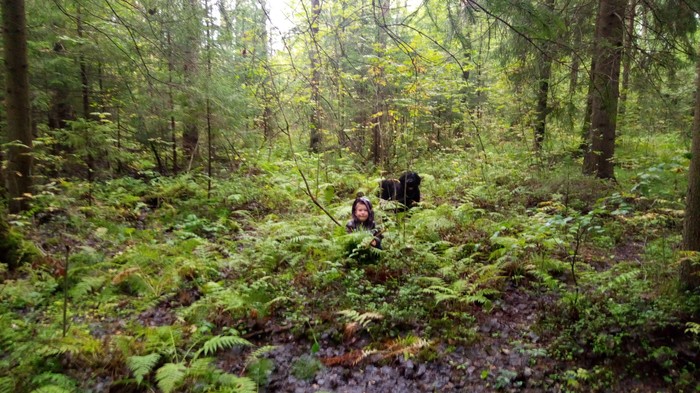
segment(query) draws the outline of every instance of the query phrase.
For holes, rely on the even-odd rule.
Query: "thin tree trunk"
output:
[[[32,138],[30,114],[29,86],[26,23],[24,0],[3,0],[2,5],[3,31],[6,85],[6,93],[7,133],[10,144],[7,151],[7,163],[5,178],[9,201],[8,205],[10,213],[18,213],[29,208],[29,197],[32,187]]]
[[[83,117],[86,121],[91,119],[90,110],[89,81],[86,61],[82,50],[79,56],[79,63],[81,86],[81,92]],[[85,161],[87,172],[86,174],[89,185],[88,204],[91,205],[92,201],[92,186],[95,169],[95,162],[92,150],[92,139],[90,133],[90,128],[86,127],[84,130],[84,142],[86,146],[86,152]],[[77,34],[79,38],[83,39],[83,33],[81,7],[78,4],[76,21]]]
[[[185,114],[183,122],[183,153],[192,163],[197,155],[197,150],[199,139],[199,129],[197,123],[198,115],[197,102],[194,96],[194,89],[191,89],[190,93],[187,98]],[[197,62],[200,29],[199,24],[188,26],[188,31],[187,43],[184,55],[184,61],[183,72],[186,85],[191,88],[195,81],[198,69]],[[188,0],[189,10],[192,18],[199,21],[199,7],[198,0]]]
[[[207,186],[207,198],[211,198],[212,182],[212,178],[213,174],[212,169],[212,162],[213,158],[212,149],[212,145],[211,104],[209,94],[209,89],[207,89],[207,95],[205,104],[206,108],[207,144],[207,173],[208,177]],[[211,31],[209,7],[208,0],[204,1],[206,16],[205,18],[206,22],[206,51],[207,73],[207,85],[211,84]]]
[[[549,43],[544,43],[542,53],[540,53],[538,86],[537,97],[537,105],[534,135],[534,150],[540,153],[546,134],[546,119],[549,111],[548,104],[549,85],[550,81],[552,65],[552,45]],[[545,4],[549,12],[552,12],[554,7],[553,0],[547,0]]]
[[[546,130],[546,118],[549,111],[548,104],[549,81],[551,73],[551,67],[552,65],[550,56],[544,56],[540,64],[539,88],[537,94],[537,110],[535,123],[534,142],[534,148],[536,152],[540,152],[545,138]]]
[[[450,23],[456,37],[460,43],[463,62],[461,76],[463,81],[462,86],[459,90],[460,94],[460,102],[467,112],[470,112],[469,103],[469,90],[470,68],[468,64],[472,62],[472,50],[473,50],[470,33],[471,29],[462,27],[462,25],[467,25],[469,22],[468,8],[466,6],[459,8],[457,18],[453,13],[449,2],[446,6]],[[459,126],[455,133],[455,137],[461,137],[465,129],[466,121],[461,121]]]
[[[177,143],[176,125],[175,116],[175,106],[173,90],[173,74],[174,70],[173,57],[173,45],[170,31],[166,32],[168,47],[168,103],[170,115],[170,128],[171,138],[172,158],[173,164],[172,168],[173,174],[177,174],[179,170],[178,166]]]
[[[48,113],[48,119],[47,123],[50,128],[57,129],[63,129],[67,127],[67,122],[74,119],[73,109],[69,100],[69,91],[64,85],[60,84],[52,89],[51,108]],[[53,48],[54,54],[59,57],[64,55],[65,48],[61,42],[55,42]]]
[[[584,159],[584,168],[594,168],[596,177],[604,179],[614,179],[614,155],[617,109],[619,94],[619,79],[622,50],[622,40],[624,31],[623,20],[626,4],[626,0],[600,0],[600,6],[596,26],[595,67],[593,71],[594,93],[592,97],[591,134],[591,146]]]
[[[321,10],[320,0],[311,0],[312,13],[312,17],[310,21],[310,25],[311,38],[313,47],[310,51],[310,60],[312,73],[311,80],[311,101],[312,109],[310,119],[310,151],[317,152],[321,151],[322,141],[320,113],[320,96],[319,92],[320,78],[319,46],[317,42],[319,18]]]
[[[263,135],[265,140],[271,140],[273,135],[272,126],[272,110],[271,105],[273,101],[271,96],[272,88],[270,79],[271,77],[269,73],[266,73],[266,76],[263,82],[263,102],[262,119]],[[270,44],[267,29],[267,20],[266,16],[267,8],[267,0],[259,0],[260,5],[263,10],[261,17],[262,29],[262,35],[261,40],[264,46],[262,57],[263,63],[268,67],[269,57],[269,48]]]
[[[628,93],[631,70],[632,52],[633,45],[636,4],[636,0],[629,0],[629,4],[627,12],[626,21],[627,22],[624,37],[624,53],[622,71],[622,78],[620,95],[619,112],[620,115],[624,115],[626,111],[626,105]]]
[[[378,166],[384,160],[384,147],[382,141],[382,127],[386,124],[387,114],[386,93],[385,82],[381,80],[385,77],[383,67],[380,63],[375,79],[378,83],[375,83],[376,89],[374,110],[372,122],[372,151],[373,163]],[[384,30],[386,22],[389,16],[390,0],[376,0],[376,5],[379,9],[377,41],[381,53],[379,57],[382,58],[386,49],[386,33]]]
[[[591,145],[591,122],[592,110],[593,96],[595,92],[593,71],[595,68],[595,56],[591,62],[589,83],[586,98],[586,106],[584,111],[584,115],[581,127],[581,142],[579,146],[579,150],[584,156],[589,152]],[[589,175],[594,174],[595,170],[594,162],[589,160],[589,161],[584,160],[583,167],[583,173]]]

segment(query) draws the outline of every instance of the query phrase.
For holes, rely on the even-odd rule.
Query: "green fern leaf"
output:
[[[160,354],[156,353],[152,353],[144,356],[132,356],[127,359],[127,365],[133,373],[136,380],[139,385],[142,382],[144,377],[150,372],[160,359]]]
[[[105,281],[105,277],[84,277],[75,287],[71,289],[70,294],[73,299],[77,299],[81,298],[91,292],[103,286]]]
[[[71,393],[71,391],[67,389],[58,386],[52,385],[47,385],[31,391],[31,393]]]
[[[156,371],[156,378],[158,386],[164,393],[169,393],[173,391],[176,385],[182,381],[185,376],[186,366],[182,363],[167,363]]]
[[[687,333],[691,333],[695,335],[700,335],[700,324],[692,322],[688,322],[687,321],[686,326],[687,327],[685,331]]]
[[[253,363],[258,360],[263,355],[277,348],[276,346],[268,345],[259,348],[250,353],[246,358],[246,363],[245,361],[246,366],[247,366]]]
[[[199,351],[198,354],[203,352],[205,356],[211,354],[212,354],[221,349],[228,348],[238,345],[247,346],[253,345],[248,341],[240,337],[236,336],[215,336],[207,341]]]
[[[191,376],[206,376],[211,374],[213,369],[212,366],[213,359],[208,357],[204,358],[200,358],[193,360],[190,364],[188,369],[187,374]]]
[[[0,393],[14,393],[15,391],[15,381],[10,377],[0,377]]]
[[[223,386],[233,388],[230,390],[224,390],[226,391],[230,391],[233,393],[256,393],[259,391],[256,383],[252,379],[244,377],[239,377],[232,374],[224,373],[219,376],[218,382]]]

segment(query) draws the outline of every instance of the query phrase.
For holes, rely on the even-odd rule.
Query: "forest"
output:
[[[261,392],[700,392],[700,0],[2,0],[3,104],[0,109],[0,393]]]

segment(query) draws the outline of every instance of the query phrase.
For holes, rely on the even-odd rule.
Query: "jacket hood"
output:
[[[364,197],[359,197],[354,200],[352,207],[352,218],[355,223],[359,225],[361,222],[358,218],[355,213],[355,209],[358,204],[364,204],[367,208],[369,214],[367,219],[362,225],[368,228],[372,228],[374,224],[374,214],[370,200],[366,197],[362,196]]]

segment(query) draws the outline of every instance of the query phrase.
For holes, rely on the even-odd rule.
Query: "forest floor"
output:
[[[279,196],[279,206],[208,204],[183,197],[153,208],[142,202],[133,207],[80,207],[70,211],[58,207],[33,217],[28,238],[49,256],[26,270],[31,274],[8,276],[4,298],[10,322],[34,318],[36,323],[7,336],[16,342],[11,364],[25,365],[23,378],[59,363],[60,373],[75,381],[73,391],[123,393],[166,391],[162,380],[168,365],[176,364],[188,372],[168,392],[214,391],[219,372],[252,383],[247,391],[308,393],[463,392],[698,392],[698,333],[687,332],[696,320],[694,297],[668,296],[676,275],[671,236],[678,232],[679,217],[670,210],[615,196],[599,213],[588,215],[595,203],[568,217],[543,210],[558,206],[547,199],[509,202],[519,208],[510,211],[470,196],[470,203],[459,204],[445,198],[403,217],[403,237],[387,218],[386,247],[376,263],[360,263],[345,247],[351,233],[331,234],[303,209],[293,210],[288,200]],[[78,337],[91,345],[72,343],[47,366],[35,348],[54,351],[61,335],[63,298],[70,292],[68,338]],[[69,292],[60,291],[63,265],[71,260]],[[208,361],[206,376],[193,366],[201,357]],[[592,236],[579,244],[577,236],[584,225]],[[211,342],[233,338],[242,340],[206,347]],[[133,366],[150,355],[154,360],[151,365]],[[37,339],[35,332],[53,333]],[[336,216],[348,215],[339,206]]]
[[[550,292],[538,290],[527,283],[517,286],[510,283],[488,313],[475,308],[476,326],[468,343],[436,340],[429,343],[433,354],[429,359],[405,355],[401,350],[392,351],[392,341],[378,347],[366,329],[350,335],[338,343],[338,324],[328,320],[328,315],[316,315],[317,320],[329,322],[313,330],[321,329],[317,338],[308,339],[313,333],[308,330],[292,331],[288,322],[270,317],[258,322],[246,337],[259,346],[274,346],[266,355],[276,365],[267,375],[268,384],[261,387],[261,392],[295,392],[381,393],[388,392],[558,392],[575,390],[578,386],[573,378],[567,382],[565,371],[577,367],[574,362],[563,362],[547,356],[552,341],[558,334],[554,331],[542,331],[537,325],[539,320],[556,310],[556,300]],[[613,255],[602,255],[594,250],[584,250],[586,261],[600,270],[608,269],[615,261],[638,261],[644,246],[635,242],[616,247]],[[219,368],[235,374],[243,374],[247,349],[241,348],[221,353],[216,361]],[[628,379],[619,382],[616,392],[663,392],[663,381]],[[176,319],[166,303],[138,317],[144,325],[155,326],[171,324]],[[307,362],[306,378],[299,378],[300,371],[293,369],[300,359]],[[402,333],[419,335],[424,326],[417,325]],[[318,344],[318,351],[312,354],[311,348]],[[366,348],[379,348],[373,352]],[[320,364],[312,360],[319,359]]]

